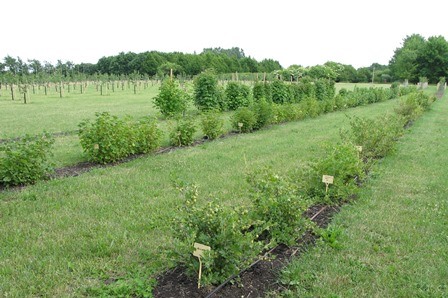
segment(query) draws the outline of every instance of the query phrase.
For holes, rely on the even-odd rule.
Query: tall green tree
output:
[[[419,65],[417,59],[425,45],[425,38],[418,34],[412,34],[414,35],[407,36],[403,41],[402,47],[396,49],[392,58],[389,63],[392,75],[396,78],[402,80],[408,79],[409,81],[414,83],[418,82],[419,76]]]
[[[420,50],[416,61],[419,68],[419,72],[420,76],[427,77],[429,82],[434,84],[438,82],[440,77],[446,77],[448,73],[448,43],[443,36],[432,36],[434,37],[429,37],[427,41],[424,45]]]

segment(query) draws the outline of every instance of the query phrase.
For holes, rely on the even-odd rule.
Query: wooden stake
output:
[[[204,251],[210,251],[211,249],[210,247],[199,243],[194,243],[194,248],[197,249],[193,252],[193,256],[195,256],[198,258],[200,267],[199,265],[198,280],[198,289],[200,288],[200,284],[202,273],[202,265],[201,256],[202,256]]]
[[[323,174],[322,180],[323,184],[324,182],[326,186],[326,193],[328,193],[329,184],[333,184],[334,180],[334,176],[324,175]]]

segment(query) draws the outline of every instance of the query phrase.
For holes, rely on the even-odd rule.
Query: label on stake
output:
[[[198,257],[198,258],[202,257],[202,255],[204,251],[199,249],[198,249],[193,252],[193,256]]]
[[[334,180],[334,176],[327,175],[323,175],[322,180],[323,183],[328,184],[333,184]]]
[[[199,289],[201,285],[200,280],[201,282],[202,268],[202,264],[201,257],[204,251],[210,251],[211,249],[211,247],[198,243],[194,243],[194,248],[196,248],[197,249],[193,252],[193,256],[197,257],[199,261],[198,283],[198,289]]]
[[[209,246],[198,243],[194,243],[194,248],[201,250],[211,250],[211,246],[210,248]]]

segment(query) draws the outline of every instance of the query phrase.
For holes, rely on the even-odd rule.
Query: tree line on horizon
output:
[[[6,56],[0,64],[0,80],[4,82],[44,81],[50,78],[57,80],[74,80],[102,75],[118,77],[141,76],[162,78],[172,71],[175,76],[192,77],[208,69],[213,69],[217,74],[240,73],[273,73],[284,80],[298,80],[302,77],[308,75],[315,77],[327,77],[337,82],[347,82],[358,83],[367,82],[384,83],[408,80],[413,84],[425,79],[431,83],[439,82],[440,77],[448,77],[448,43],[443,36],[434,36],[427,39],[418,34],[413,34],[405,38],[401,47],[397,48],[388,65],[383,65],[375,63],[367,67],[355,68],[351,65],[330,61],[324,64],[311,67],[303,67],[299,65],[292,65],[284,69],[278,61],[271,59],[265,59],[258,61],[244,53],[243,49],[235,47],[229,49],[217,48],[206,48],[199,54],[193,54],[178,52],[167,53],[155,51],[149,51],[141,53],[122,52],[117,55],[100,58],[97,63],[84,63],[76,64],[70,61],[63,62],[59,59],[55,65],[46,61],[42,62],[35,59],[24,61],[19,57]]]

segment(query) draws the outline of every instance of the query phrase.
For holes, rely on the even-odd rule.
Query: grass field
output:
[[[66,90],[61,99],[53,88],[46,97],[43,90],[36,90],[36,94],[30,93],[30,98],[27,104],[24,104],[22,99],[17,93],[16,100],[12,101],[9,95],[10,93],[3,89],[0,99],[0,139],[8,138],[20,136],[24,134],[37,134],[45,130],[52,133],[65,132],[69,132],[78,129],[78,124],[84,119],[94,117],[95,112],[100,112],[107,111],[113,114],[122,116],[128,114],[138,118],[147,115],[151,115],[157,112],[152,103],[152,98],[157,95],[159,86],[149,84],[149,88],[140,87],[135,95],[132,88],[123,90],[117,88],[114,93],[110,90],[102,95],[96,90],[95,85],[91,84],[81,95],[79,88],[68,93]]]
[[[172,185],[172,180],[180,180],[199,184],[203,202],[210,197],[217,197],[227,204],[246,204],[248,187],[245,181],[245,172],[267,164],[280,171],[289,171],[296,167],[299,162],[309,160],[322,150],[321,143],[338,141],[339,130],[349,125],[346,115],[377,116],[393,110],[397,100],[385,102],[324,115],[317,118],[276,126],[249,135],[240,135],[161,155],[151,155],[111,168],[96,169],[80,176],[42,182],[19,191],[0,192],[0,235],[0,277],[0,296],[81,296],[89,286],[100,286],[107,280],[120,278],[124,280],[143,279],[167,268],[171,262],[164,253],[172,241],[169,230],[170,221],[180,201],[180,197]]]
[[[363,188],[359,198],[355,203],[345,206],[328,229],[341,235],[338,239],[341,248],[335,249],[323,241],[292,263],[283,273],[281,281],[291,288],[282,295],[289,297],[448,297],[448,171],[446,166],[448,162],[448,110],[447,93],[443,99],[433,104],[432,109],[419,119],[399,142],[397,153],[386,158],[375,168],[370,180]]]

